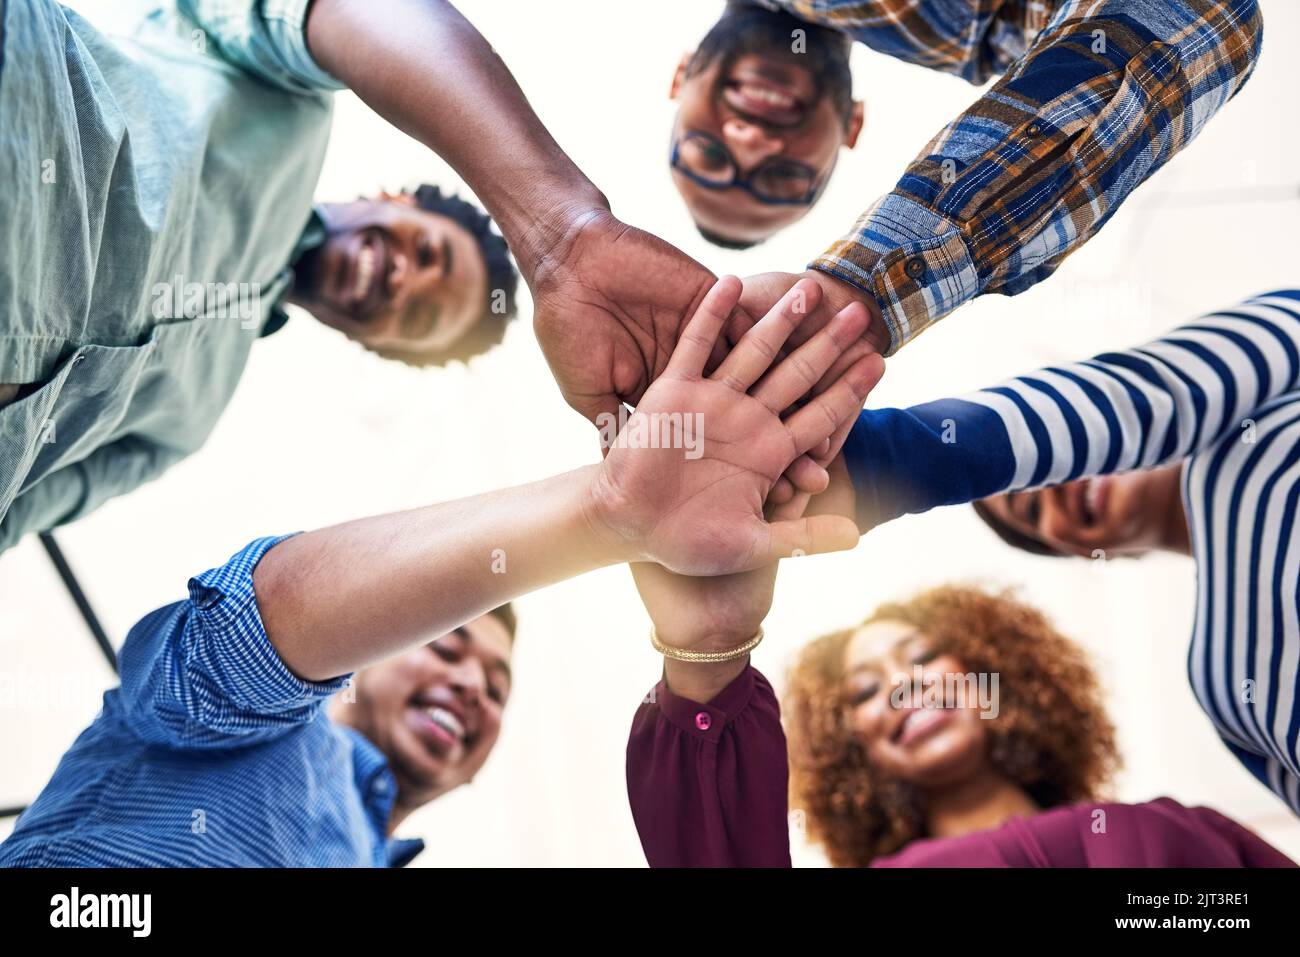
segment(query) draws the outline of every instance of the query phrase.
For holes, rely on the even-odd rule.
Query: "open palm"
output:
[[[653,382],[605,460],[598,485],[609,519],[620,534],[638,543],[645,557],[682,574],[719,575],[761,567],[798,550],[808,554],[852,547],[858,538],[855,524],[841,517],[828,515],[768,522],[763,505],[774,483],[797,457],[826,441],[839,426],[855,417],[884,368],[878,356],[868,356],[847,369],[834,384],[783,419],[782,414],[808,393],[861,333],[868,318],[862,307],[847,309],[787,358],[774,365],[773,360],[801,318],[798,290],[785,297],[743,338],[709,377],[703,372],[740,294],[740,282],[730,277],[714,285],[691,320],[662,374]],[[689,448],[687,422],[698,445]],[[650,436],[659,447],[645,447]]]

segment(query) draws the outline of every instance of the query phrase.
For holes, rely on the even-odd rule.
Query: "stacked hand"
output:
[[[566,402],[595,424],[602,414],[617,415],[621,403],[637,404],[651,383],[663,372],[687,322],[717,280],[706,267],[657,237],[617,220],[605,207],[593,206],[574,214],[558,240],[528,270],[534,297],[534,330]],[[815,391],[819,391],[860,358],[883,351],[888,342],[875,303],[851,285],[819,272],[767,273],[745,278],[739,302],[727,319],[724,336],[714,346],[707,369],[716,366],[752,326],[798,286],[803,291],[795,307],[804,313],[790,335],[786,348],[797,347],[822,330],[836,314],[859,301],[871,314],[858,342],[847,348]],[[778,499],[788,500],[794,489],[789,482],[778,484]],[[830,452],[838,451],[844,434],[832,437]],[[822,449],[822,465],[832,456]],[[793,485],[803,487],[796,472]]]
[[[592,491],[601,524],[634,549],[638,559],[652,561],[685,575],[718,575],[760,568],[797,551],[810,554],[853,547],[858,537],[854,522],[839,516],[789,517],[770,522],[763,509],[773,485],[798,457],[824,444],[845,422],[853,420],[884,368],[876,355],[861,358],[793,413],[785,414],[860,337],[869,317],[860,306],[848,308],[784,360],[773,362],[801,318],[794,308],[800,297],[795,289],[749,331],[711,374],[705,376],[705,366],[740,295],[740,282],[727,277],[705,296],[662,374],[654,381],[606,458]],[[636,435],[663,435],[663,421],[695,415],[703,431],[702,456],[692,459],[680,448],[637,448]]]
[[[632,564],[635,582],[663,642],[685,649],[714,650],[732,647],[755,633],[770,608],[778,559],[799,553],[809,554],[853,547],[859,535],[851,514],[800,515],[802,505],[770,506],[768,497],[782,473],[811,449],[824,449],[833,436],[852,423],[884,369],[879,355],[860,356],[837,376],[827,372],[860,343],[870,315],[860,304],[843,309],[784,360],[775,360],[807,315],[806,304],[818,298],[816,289],[797,283],[741,339],[710,376],[703,371],[742,289],[728,277],[708,292],[661,377],[656,379],[606,459],[598,485],[606,519],[626,539],[644,542],[645,561]],[[634,419],[686,411],[700,412],[706,455],[692,463],[678,450],[632,449],[629,437],[651,431]],[[683,667],[668,661],[675,690],[704,701],[735,674],[735,664],[715,668]],[[824,489],[830,477],[821,469],[807,483]],[[806,399],[796,412],[786,411]]]
[[[705,650],[731,647],[755,633],[770,608],[779,557],[852,547],[858,536],[851,508],[805,512],[810,496],[828,487],[828,467],[841,478],[824,498],[853,489],[841,467],[830,466],[883,367],[878,354],[887,342],[873,303],[850,285],[820,273],[773,273],[717,283],[708,269],[656,237],[621,223],[606,210],[595,208],[580,218],[534,272],[535,330],[568,404],[598,425],[601,414],[616,416],[626,401],[647,423],[660,413],[701,414],[706,455],[697,461],[685,460],[682,450],[632,449],[627,436],[658,431],[631,420],[604,465],[596,497],[624,541],[645,541],[645,561],[632,564],[635,581],[663,641],[679,647]]]
[[[596,207],[578,215],[564,237],[542,258],[530,277],[534,300],[534,328],[543,352],[568,404],[594,423],[601,414],[617,414],[621,403],[636,404],[668,364],[681,332],[717,279],[708,269],[657,237],[618,221],[607,209]],[[716,360],[724,346],[719,343]]]

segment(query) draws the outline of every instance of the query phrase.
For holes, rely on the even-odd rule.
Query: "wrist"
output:
[[[700,704],[706,704],[727,688],[749,665],[749,655],[720,664],[704,664],[688,663],[665,658],[663,676],[670,691],[675,695]]]
[[[582,478],[573,485],[579,490],[577,507],[586,547],[602,565],[630,563],[646,560],[638,539],[620,519],[626,512],[618,496],[610,486],[603,468],[599,464],[582,467],[576,474]]]
[[[499,215],[498,222],[523,275],[533,289],[552,269],[568,260],[573,244],[585,225],[602,215],[609,215],[609,205],[605,195],[575,167],[570,173],[539,177],[532,180],[527,195],[518,199]]]
[[[891,343],[891,336],[882,315],[878,301],[873,293],[828,272],[810,267],[801,275],[819,284],[830,315],[834,315],[854,302],[862,302],[872,317],[864,337],[878,353],[885,354]]]

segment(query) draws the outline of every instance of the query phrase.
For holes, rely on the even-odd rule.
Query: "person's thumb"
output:
[[[856,546],[860,537],[856,523],[846,517],[837,515],[819,515],[772,522],[769,526],[768,553],[754,556],[753,566],[758,567],[785,558],[849,550]]]

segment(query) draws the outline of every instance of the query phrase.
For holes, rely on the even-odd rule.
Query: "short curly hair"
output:
[[[453,194],[445,194],[436,186],[422,183],[413,193],[416,204],[422,210],[449,218],[473,235],[483,256],[487,273],[487,291],[483,311],[478,321],[446,349],[435,352],[416,352],[387,348],[365,347],[380,355],[417,367],[444,366],[453,361],[467,363],[473,357],[485,353],[502,342],[508,324],[517,314],[516,296],[519,274],[511,259],[506,241],[494,228],[491,218],[478,207]],[[500,301],[504,308],[494,308]]]
[[[999,673],[1000,716],[988,722],[992,762],[1044,808],[1095,799],[1119,766],[1114,729],[1103,707],[1098,682],[1081,649],[1057,632],[1040,612],[1014,599],[1010,592],[990,593],[973,587],[945,586],[924,592],[907,602],[882,604],[864,623],[893,621],[911,624],[929,637],[939,651],[952,654],[970,671]],[[803,809],[808,837],[822,845],[834,867],[864,866],[926,835],[918,794],[911,785],[884,777],[869,764],[865,748],[850,722],[850,706],[843,683],[845,651],[856,627],[824,636],[805,646],[790,674],[785,700],[791,767],[791,808]]]

